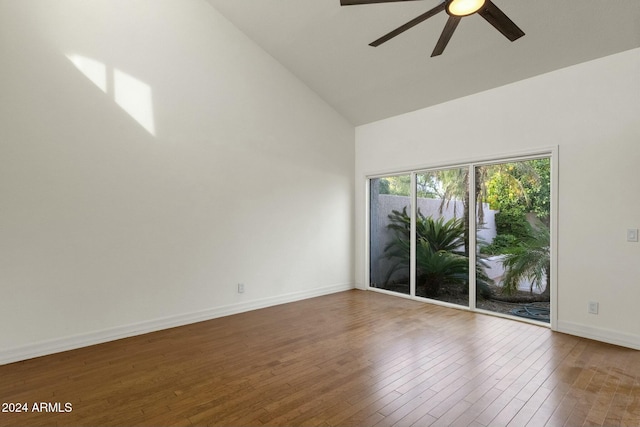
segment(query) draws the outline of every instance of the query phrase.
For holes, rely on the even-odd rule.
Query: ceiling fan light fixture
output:
[[[447,2],[446,9],[447,13],[452,16],[466,16],[475,13],[483,7],[485,3],[485,0],[448,0]]]

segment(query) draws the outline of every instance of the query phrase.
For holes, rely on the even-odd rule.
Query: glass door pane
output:
[[[551,282],[550,251],[550,158],[510,162],[476,167],[476,229],[477,255],[479,267],[476,271],[476,307],[482,309],[549,323]]]
[[[469,167],[417,173],[416,178],[416,261],[415,271],[416,283],[416,296],[467,306],[469,302],[469,226],[468,217],[469,195],[468,191],[469,175]]]
[[[369,286],[409,295],[410,291],[410,261],[411,257],[410,242],[411,190],[411,175],[401,175],[370,179],[370,264]]]

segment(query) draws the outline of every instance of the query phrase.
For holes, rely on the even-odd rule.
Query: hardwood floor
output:
[[[115,425],[182,426],[201,425],[224,426],[529,426],[640,426],[640,352],[557,333],[544,327],[407,300],[373,292],[349,291],[218,319],[3,366],[0,366],[0,402],[29,403],[28,413],[0,413],[0,426],[110,426]],[[52,403],[55,410],[63,409],[66,402],[72,404],[72,412],[31,412],[34,402]]]

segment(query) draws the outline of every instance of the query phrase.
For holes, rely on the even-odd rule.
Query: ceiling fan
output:
[[[382,44],[444,10],[450,16],[431,55],[433,57],[442,54],[453,34],[462,17],[468,16],[476,13],[481,16],[512,42],[526,34],[490,0],[443,0],[440,4],[374,41],[369,45],[375,47]],[[341,6],[357,5],[404,1],[417,1],[415,0],[341,0]]]

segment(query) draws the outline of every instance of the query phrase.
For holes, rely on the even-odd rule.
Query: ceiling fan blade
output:
[[[340,2],[341,6],[356,5],[368,4],[383,3],[389,2],[410,1],[419,1],[417,0],[340,0]]]
[[[453,34],[461,19],[461,17],[455,16],[449,16],[448,20],[434,49],[431,55],[431,57],[437,56],[443,53],[444,50],[451,38]]]
[[[369,44],[371,46],[376,47],[413,27],[418,24],[435,15],[445,9],[445,3],[442,3],[437,6],[399,27],[392,31]]]
[[[489,0],[486,1],[482,9],[477,12],[480,15],[500,32],[512,42],[526,34],[503,12],[493,3]]]

